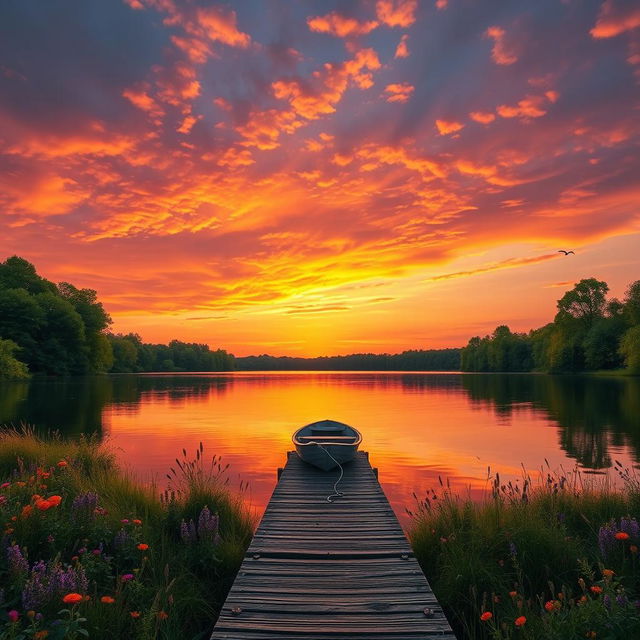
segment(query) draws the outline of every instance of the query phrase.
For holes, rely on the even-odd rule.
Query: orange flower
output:
[[[544,609],[548,612],[552,612],[554,609],[554,605],[553,601],[547,601],[544,606]]]
[[[595,594],[599,594],[603,591],[602,587],[598,586],[599,585],[595,585],[590,587],[591,592]]]
[[[107,604],[112,604],[116,601],[115,600],[113,597],[109,596],[102,596],[100,599],[101,602]]]
[[[62,500],[62,497],[58,495],[54,495],[47,498],[47,500],[53,507],[59,506]]]
[[[17,481],[16,484],[19,487],[23,487],[27,484],[23,481]]]
[[[43,640],[48,637],[49,633],[47,630],[40,630],[42,631],[38,631],[33,635],[34,640]]]
[[[586,637],[591,639],[596,638],[597,634],[595,631],[590,631],[586,633]]]
[[[630,545],[629,549],[631,553],[636,554],[638,551],[638,547],[635,545]]]
[[[516,618],[514,622],[515,626],[518,627],[522,627],[526,622],[526,618],[525,616],[521,616],[517,618]]]
[[[31,514],[32,510],[32,506],[31,505],[27,505],[24,507],[23,508],[21,513],[22,517],[27,517]]]
[[[149,545],[145,543],[141,543],[137,545],[137,549],[142,550],[140,551],[145,551],[149,549]]]
[[[624,532],[617,532],[615,535],[615,539],[620,540],[628,540],[630,536],[629,535],[628,533]]]
[[[490,620],[493,616],[492,612],[486,611],[480,615],[480,620],[484,622]]]
[[[83,596],[80,594],[71,592],[63,597],[62,602],[68,604],[75,604],[80,602],[83,600]]]
[[[57,465],[60,469],[61,468],[67,467],[68,465],[67,461],[63,460],[62,460],[57,463]]]
[[[613,570],[609,569],[604,569],[603,568],[602,573],[606,580],[607,579],[611,579],[615,573]]]
[[[38,494],[34,494],[35,495],[32,495],[31,499],[34,503],[35,502],[39,500],[42,499],[42,496]]]
[[[142,524],[142,520],[138,519],[133,519],[132,522],[135,525],[140,525]]]
[[[131,617],[135,619],[139,618],[140,616],[140,612],[138,611],[131,611],[130,614]]]
[[[40,500],[35,503],[35,506],[41,511],[45,511],[47,510],[53,506],[48,500]]]
[[[164,620],[169,617],[168,616],[168,615],[165,611],[161,610],[162,611],[159,611],[157,615],[158,619],[163,620]]]
[[[511,598],[515,598],[517,595],[517,591],[511,591],[510,590],[509,595]]]

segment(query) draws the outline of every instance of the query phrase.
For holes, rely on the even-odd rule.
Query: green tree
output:
[[[620,343],[620,354],[623,356],[625,364],[630,373],[636,375],[640,375],[640,323],[627,330],[623,336]]]
[[[5,289],[24,289],[30,294],[34,295],[40,293],[55,292],[55,284],[38,275],[34,266],[26,260],[17,256],[13,256],[0,263],[0,290]]]
[[[565,293],[563,297],[557,302],[558,313],[555,320],[561,322],[568,318],[579,320],[588,330],[596,320],[603,317],[606,303],[606,295],[609,289],[607,282],[599,281],[594,278],[580,280],[573,289]]]
[[[36,300],[34,296],[30,295],[27,290],[21,288],[15,289],[0,289],[0,336],[17,344],[21,349],[21,356],[32,371],[37,371],[37,354],[39,347],[39,338],[41,329],[45,321],[45,313]]]
[[[619,352],[619,345],[621,337],[625,329],[625,324],[622,316],[618,315],[614,317],[602,318],[594,323],[586,335],[584,341],[584,352],[586,368],[591,370],[608,369],[613,369],[622,365],[622,359]]]
[[[0,339],[0,379],[24,379],[29,378],[29,372],[27,366],[16,358],[14,354],[19,348],[17,344],[13,341]]]
[[[624,315],[629,325],[632,326],[640,324],[640,279],[630,284],[625,294],[624,305]]]

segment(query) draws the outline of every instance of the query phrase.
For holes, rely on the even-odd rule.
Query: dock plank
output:
[[[322,472],[304,463],[294,454],[290,455],[222,610],[211,640],[322,640],[359,639],[384,640],[440,638],[456,639],[370,466],[367,454],[360,451],[354,461],[345,466],[345,474],[339,488],[345,495],[330,504],[325,498],[331,494],[338,472]]]

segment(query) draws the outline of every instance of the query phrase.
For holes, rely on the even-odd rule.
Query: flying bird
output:
[[[573,254],[575,255],[574,251],[558,250],[558,252],[564,253],[566,255]]]

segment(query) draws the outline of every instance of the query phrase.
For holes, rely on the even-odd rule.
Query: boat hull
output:
[[[308,444],[303,446],[296,444],[296,450],[300,458],[304,461],[324,471],[329,471],[337,467],[336,461],[342,465],[352,460],[356,456],[357,446],[335,445],[323,445]],[[328,451],[335,460],[328,455]]]

